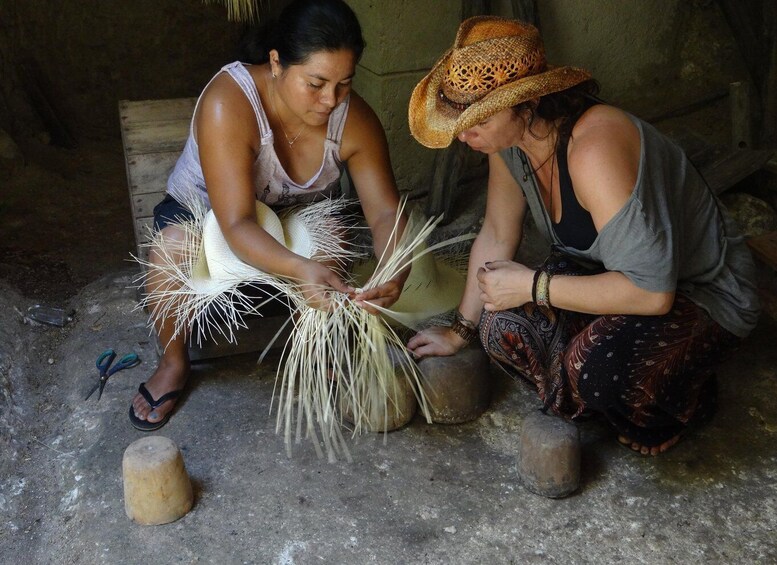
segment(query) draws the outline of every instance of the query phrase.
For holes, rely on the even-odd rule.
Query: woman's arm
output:
[[[523,193],[500,155],[493,154],[489,156],[489,170],[486,212],[483,225],[472,247],[469,259],[468,275],[464,294],[458,308],[464,318],[477,325],[484,305],[480,290],[477,276],[479,271],[487,263],[499,261],[512,261],[519,247],[522,237],[527,204]]]
[[[469,320],[474,326],[478,324],[484,303],[477,276],[480,269],[488,262],[511,261],[518,249],[522,236],[522,229],[526,211],[526,201],[521,190],[501,156],[494,154],[489,156],[489,172],[486,211],[483,225],[471,249],[466,285],[458,310],[465,320]],[[466,345],[465,340],[449,328],[435,327],[418,333],[409,340],[408,346],[418,358],[433,355],[451,355]]]
[[[297,255],[278,242],[257,224],[255,205],[256,198],[253,183],[253,167],[259,147],[259,133],[253,110],[240,89],[228,76],[222,75],[212,82],[202,97],[194,123],[202,168],[212,208],[224,236],[233,252],[242,260],[262,270],[292,279],[304,281],[312,288],[333,288],[342,292],[350,290],[331,270],[317,262]],[[313,306],[322,306],[314,297],[317,291],[305,292]]]
[[[618,109],[607,106],[597,106],[583,116],[576,125],[569,143],[568,158],[570,175],[578,201],[591,215],[598,232],[626,205],[636,184],[641,152],[639,132],[626,115]],[[550,301],[553,306],[563,309],[594,314],[622,314],[659,315],[668,312],[674,300],[674,292],[651,292],[637,286],[621,272],[608,272],[591,276],[556,276],[551,279],[549,290]],[[519,265],[498,263],[489,265],[480,272],[480,286],[486,310],[500,310],[519,306],[532,300],[531,293],[534,271]]]
[[[346,161],[368,225],[372,233],[375,253],[378,258],[389,258],[406,225],[406,219],[404,215],[400,218],[399,229],[394,231],[399,200],[399,196],[392,170],[385,133],[377,117],[369,106],[356,93],[352,92],[347,122],[343,131],[342,159]],[[398,299],[408,274],[407,270],[388,283],[357,295],[357,303],[372,313],[378,312],[365,301],[387,308]]]

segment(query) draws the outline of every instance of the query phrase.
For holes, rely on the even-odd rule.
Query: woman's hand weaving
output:
[[[478,286],[481,292],[480,299],[483,303],[486,311],[498,311],[520,306],[532,300],[531,293],[534,271],[519,263],[511,261],[496,261],[487,263],[477,271]]]
[[[371,314],[379,314],[379,310],[372,306],[378,306],[382,308],[388,308],[392,305],[399,299],[402,288],[401,284],[395,280],[391,280],[383,284],[368,290],[365,290],[354,295],[354,300],[358,306],[364,309]]]

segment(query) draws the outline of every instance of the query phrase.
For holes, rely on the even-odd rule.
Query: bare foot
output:
[[[190,365],[188,360],[173,359],[163,356],[156,370],[149,380],[145,383],[145,387],[154,399],[158,399],[169,392],[182,390],[189,376]],[[174,406],[177,399],[170,399],[153,409],[139,392],[132,400],[132,405],[135,415],[138,419],[147,421],[151,423],[156,423],[164,419]]]
[[[663,443],[657,446],[648,447],[636,442],[632,441],[624,436],[619,435],[618,440],[620,443],[643,455],[655,456],[665,452],[679,441],[680,435],[675,436]]]

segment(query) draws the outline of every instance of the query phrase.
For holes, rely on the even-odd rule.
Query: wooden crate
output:
[[[148,242],[153,219],[153,207],[164,198],[168,177],[182,151],[188,135],[196,98],[134,101],[123,100],[119,102],[120,123],[125,159],[130,201],[138,256],[146,259],[148,254],[144,244]],[[289,316],[283,315],[255,317],[246,321],[248,327],[236,332],[237,343],[206,341],[200,346],[194,345],[190,346],[190,357],[194,361],[263,350]],[[283,346],[288,334],[288,328],[276,342],[276,346]]]
[[[147,252],[142,245],[148,241],[149,232],[153,219],[153,208],[164,197],[167,179],[183,148],[189,132],[191,118],[197,98],[181,98],[179,99],[134,101],[123,100],[119,102],[120,125],[124,149],[128,186],[138,255],[146,258]]]

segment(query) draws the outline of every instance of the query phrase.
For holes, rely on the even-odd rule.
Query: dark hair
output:
[[[536,106],[530,101],[524,102],[512,108],[517,113],[525,109],[530,112],[528,121],[529,131],[531,133],[531,124],[537,116],[548,122],[554,122],[561,119],[558,128],[558,144],[566,143],[571,136],[571,131],[577,117],[590,107],[591,103],[595,101],[601,102],[597,97],[599,90],[599,83],[592,78],[582,83],[561,91],[542,96]]]
[[[269,51],[273,49],[278,51],[280,63],[283,67],[304,63],[312,54],[322,51],[332,51],[347,49],[353,52],[356,60],[360,59],[365,46],[359,22],[353,10],[342,0],[294,0],[283,9],[275,22],[259,28],[250,28],[245,31],[240,41],[239,56],[240,61],[252,63],[266,63],[269,59]]]

